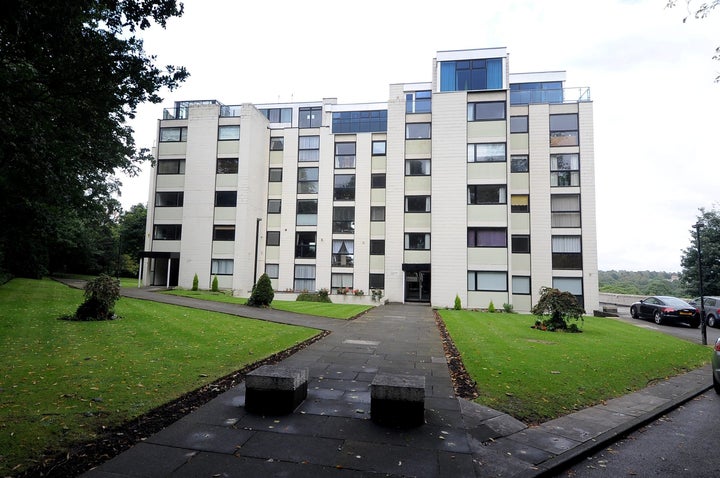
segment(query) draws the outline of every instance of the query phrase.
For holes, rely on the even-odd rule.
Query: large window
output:
[[[380,273],[369,273],[369,289],[384,289],[384,274]]]
[[[579,158],[579,154],[550,154],[550,174],[551,186],[556,187],[568,187],[580,185]]]
[[[511,173],[525,173],[529,172],[529,155],[511,155]]]
[[[181,240],[182,225],[176,224],[164,224],[162,225],[154,225],[153,232],[153,240]]]
[[[530,253],[530,235],[512,235],[511,241],[512,247],[512,253]]]
[[[431,163],[430,159],[406,159],[405,162],[405,175],[410,176],[427,176],[431,174]]]
[[[578,133],[578,114],[556,114],[554,115],[550,115],[550,146],[576,146],[579,144]]]
[[[431,139],[431,123],[407,123],[406,126],[406,139]]]
[[[238,158],[218,158],[216,165],[216,174],[237,174],[238,172],[239,161]]]
[[[160,129],[160,142],[183,142],[187,141],[187,135],[188,127],[165,127]]]
[[[336,174],[334,177],[334,200],[349,200],[351,201],[355,199],[355,174]]]
[[[385,255],[385,240],[381,239],[376,240],[372,239],[370,241],[370,255]]]
[[[384,140],[375,140],[377,141],[372,141],[372,156],[385,156],[386,154],[386,141]]]
[[[528,116],[510,116],[510,133],[528,133]]]
[[[319,172],[319,168],[315,167],[298,167],[297,194],[317,194],[319,189],[318,182]]]
[[[213,228],[213,241],[235,241],[235,225],[215,225]]]
[[[405,250],[430,250],[430,233],[405,233]]]
[[[580,198],[580,194],[553,194],[551,197],[551,227],[562,228],[577,228],[581,227]]]
[[[268,199],[268,204],[267,209],[269,214],[277,214],[281,213],[281,203],[282,205],[281,199]]]
[[[335,206],[333,209],[333,226],[332,233],[354,233],[354,214],[355,208],[351,206],[347,207]]]
[[[331,273],[331,288],[337,292],[338,290],[343,289],[353,289],[353,273]]]
[[[371,176],[371,188],[376,189],[384,189],[386,186],[386,173],[373,173]]]
[[[280,244],[280,231],[267,231],[266,236],[266,246],[279,246]]]
[[[318,106],[316,107],[303,107],[299,108],[299,128],[316,128],[322,126],[322,107]]]
[[[507,291],[507,272],[501,271],[468,271],[468,291]]]
[[[233,140],[240,140],[240,125],[222,125],[218,127],[218,141]]]
[[[155,199],[155,207],[182,207],[184,199],[184,192],[157,192]]]
[[[425,213],[431,211],[431,196],[405,196],[405,212],[412,213]]]
[[[505,204],[507,202],[505,185],[468,185],[468,204],[473,205]]]
[[[283,173],[283,169],[281,168],[271,168],[270,167],[268,176],[269,178],[269,182],[282,182]]]
[[[216,191],[215,196],[215,207],[236,207],[237,203],[237,191]]]
[[[272,123],[292,123],[292,108],[267,108],[258,110]]]
[[[366,132],[387,132],[387,110],[372,110],[370,111],[355,111],[333,112],[332,117],[332,130],[333,134],[363,133]]]
[[[354,251],[354,240],[347,240],[341,239],[332,241],[332,267],[353,267]]]
[[[552,280],[552,287],[557,289],[563,291],[569,292],[575,296],[581,306],[584,306],[583,287],[582,278],[553,277]]]
[[[582,269],[582,245],[581,236],[552,236],[552,268],[560,270],[578,270]]]
[[[299,226],[313,226],[317,225],[317,200],[301,199],[297,201],[296,220],[296,224]]]
[[[504,120],[506,117],[506,104],[503,100],[496,102],[486,102],[468,103],[467,110],[467,121],[481,121]]]
[[[423,91],[406,92],[406,113],[410,114],[415,113],[427,113],[431,112],[431,104],[432,92],[428,89]]]
[[[316,287],[315,282],[316,273],[315,269],[315,265],[295,265],[294,282],[294,290],[299,291],[314,291]]]
[[[355,168],[356,154],[356,143],[352,142],[335,143],[335,168],[342,169],[348,169]]]
[[[185,174],[185,159],[159,159],[157,162],[157,175],[180,174]]]
[[[320,141],[319,136],[300,136],[299,139],[298,161],[302,162],[311,161],[319,161],[319,151]]]
[[[512,194],[511,197],[511,212],[516,213],[529,213],[529,195],[525,194]]]
[[[371,206],[370,211],[370,220],[373,222],[380,222],[385,221],[385,206]]]
[[[518,294],[527,295],[531,294],[531,280],[530,276],[512,276],[512,294]]]
[[[491,59],[459,60],[460,61],[444,61],[440,63],[441,78],[440,79],[440,91],[465,91],[476,90],[499,89],[503,88],[502,58],[493,58]]]
[[[271,137],[270,140],[270,150],[273,151],[283,151],[284,149],[284,137]]]
[[[316,231],[309,231],[307,232],[296,232],[296,239],[295,258],[316,258]]]
[[[467,247],[496,247],[503,248],[507,247],[507,228],[485,228],[469,227],[467,230]]]
[[[232,275],[234,268],[234,263],[233,259],[211,259],[211,275]]]
[[[506,162],[506,143],[480,143],[478,144],[468,144],[468,162]]]

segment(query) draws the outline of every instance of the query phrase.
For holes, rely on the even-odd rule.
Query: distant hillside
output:
[[[603,292],[623,294],[646,295],[660,295],[683,296],[684,292],[679,280],[679,273],[662,272],[654,271],[618,271],[613,270],[609,271],[599,271],[599,290]]]

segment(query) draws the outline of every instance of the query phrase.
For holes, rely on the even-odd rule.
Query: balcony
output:
[[[572,103],[587,102],[591,101],[590,92],[590,87],[574,87],[570,88],[550,89],[537,89],[515,90],[510,90],[510,101],[511,105],[539,104],[551,104]]]

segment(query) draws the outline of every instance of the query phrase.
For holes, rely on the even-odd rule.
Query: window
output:
[[[269,171],[269,182],[282,182],[283,173],[283,169],[281,168],[270,168]]]
[[[531,292],[531,281],[529,276],[512,276],[512,294],[518,294],[529,295]]]
[[[292,123],[292,108],[268,108],[266,109],[258,109],[271,123]]]
[[[502,58],[493,58],[491,59],[485,59],[446,61],[440,63],[440,70],[441,74],[440,83],[440,91],[461,91],[495,89],[501,89],[503,85]]]
[[[405,233],[405,250],[430,250],[430,233]]]
[[[309,161],[319,161],[319,151],[320,141],[319,136],[300,136],[299,139],[298,161],[302,162]]]
[[[431,139],[431,123],[407,123],[406,126],[406,139]]]
[[[427,113],[431,112],[431,103],[432,93],[429,89],[424,91],[406,92],[406,113],[410,114],[415,113]]]
[[[353,289],[353,273],[331,273],[331,288],[336,291],[339,289]]]
[[[334,200],[349,200],[351,201],[355,199],[355,174],[336,174],[334,177]]]
[[[387,141],[384,140],[380,141],[372,141],[372,155],[375,156],[382,156],[386,155],[386,142]]]
[[[271,137],[270,140],[270,151],[283,151],[284,149],[284,137]]]
[[[160,142],[187,142],[187,127],[165,127],[160,129]]]
[[[184,198],[184,192],[157,192],[155,199],[155,207],[182,207]]]
[[[507,291],[507,272],[501,271],[468,271],[468,291]]]
[[[297,291],[315,291],[315,265],[295,265],[294,282],[294,289]]]
[[[279,264],[266,264],[265,267],[265,272],[271,280],[272,279],[277,279],[279,276]]]
[[[511,212],[516,213],[529,213],[529,195],[524,194],[520,195],[511,195]]]
[[[296,218],[296,224],[299,226],[313,226],[317,225],[317,200],[301,199],[297,201]]]
[[[529,159],[528,155],[511,155],[511,173],[525,173],[529,172]]]
[[[380,273],[369,273],[369,289],[384,289],[384,274]]]
[[[405,175],[410,176],[423,176],[431,174],[431,163],[430,159],[409,159],[405,161]]]
[[[467,108],[467,121],[481,121],[504,120],[506,117],[506,104],[503,100],[499,102],[486,102],[468,103]]]
[[[352,142],[348,142],[344,143],[335,143],[335,168],[342,169],[355,168],[356,152],[356,143]]]
[[[236,207],[237,203],[237,191],[216,191],[215,196],[215,207]]]
[[[216,165],[216,174],[237,174],[238,172],[239,161],[238,158],[218,158]]]
[[[268,199],[268,213],[271,214],[276,214],[281,213],[281,199]]]
[[[384,255],[385,253],[385,240],[379,239],[381,240],[372,240],[371,238],[370,243],[370,255]]]
[[[528,116],[510,116],[510,133],[528,133]]]
[[[551,186],[556,187],[568,187],[580,185],[579,168],[579,154],[550,154],[550,171]]]
[[[530,253],[530,235],[512,235],[511,242],[512,246],[511,253]]]
[[[319,189],[318,177],[319,175],[319,168],[315,167],[298,167],[298,173],[297,194],[317,194]]]
[[[405,196],[405,212],[411,213],[415,213],[419,212],[423,213],[431,211],[431,196]]]
[[[578,114],[556,114],[554,115],[550,115],[550,146],[576,146],[579,144],[578,135]]]
[[[472,205],[495,204],[506,204],[507,201],[506,196],[506,185],[468,185],[468,204]]]
[[[266,246],[279,246],[280,244],[280,231],[267,231],[266,234]]]
[[[153,232],[153,240],[180,240],[181,238],[182,225],[172,224],[174,225],[155,225]]]
[[[553,194],[551,197],[551,227],[564,228],[577,228],[581,227],[580,198],[580,194],[569,194],[565,195]]]
[[[335,206],[333,209],[333,220],[332,233],[354,233],[354,207],[343,207]]]
[[[373,173],[371,176],[371,188],[378,189],[384,189],[386,186],[386,173]]]
[[[370,220],[373,221],[385,221],[385,207],[383,206],[371,206],[370,211]]]
[[[354,240],[332,240],[332,267],[353,267],[354,251]]]
[[[316,128],[322,126],[322,107],[318,106],[319,107],[303,107],[299,108],[299,128]]]
[[[295,258],[316,258],[316,232],[296,232],[296,241]]]
[[[506,143],[481,143],[479,144],[468,144],[468,162],[506,162]]]
[[[583,306],[584,302],[583,295],[583,289],[582,278],[575,278],[553,277],[552,280],[552,287],[557,289],[561,291],[565,291],[569,292],[575,296],[581,306]]]
[[[507,228],[479,228],[471,227],[467,229],[467,247],[496,247],[503,248],[507,247]]]
[[[510,98],[511,104],[528,104],[551,103],[563,103],[563,95],[562,82],[535,82],[510,84]]]
[[[231,140],[240,140],[240,125],[222,125],[218,127],[218,141]]]
[[[552,268],[562,270],[582,270],[581,236],[552,236]]]
[[[215,225],[213,228],[213,241],[235,241],[235,225]]]
[[[387,132],[387,110],[373,110],[371,111],[354,111],[332,112],[332,130],[333,134],[361,133],[366,132]]]
[[[211,275],[233,275],[234,263],[233,259],[211,259]]]
[[[185,174],[185,159],[161,159],[157,161],[157,175],[176,174]]]

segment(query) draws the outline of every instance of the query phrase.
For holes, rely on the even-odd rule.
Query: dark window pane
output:
[[[237,204],[237,191],[216,191],[215,198],[215,207],[235,207]]]

